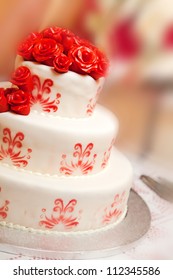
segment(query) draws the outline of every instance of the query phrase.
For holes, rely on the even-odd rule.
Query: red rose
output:
[[[74,34],[70,31],[68,30],[63,28],[53,27],[51,28],[46,28],[42,33],[44,38],[49,38],[54,39],[57,43],[62,44],[65,51],[66,52],[68,52],[72,46],[74,42],[74,38],[73,40]]]
[[[28,40],[27,40],[23,42],[19,45],[18,50],[18,54],[24,58],[24,59],[29,60],[33,60],[33,54],[32,56],[33,47],[34,45],[32,41]]]
[[[18,88],[14,88],[10,87],[12,88],[7,88],[5,89],[5,93],[4,93],[7,98],[7,95],[12,94],[10,93],[14,93],[13,92],[18,90]]]
[[[63,54],[61,54],[57,57],[54,59],[53,64],[55,71],[64,73],[68,71],[69,69],[69,67],[72,63],[71,59],[69,57],[62,53]]]
[[[42,31],[42,34],[44,38],[50,38],[55,40],[59,42],[59,39],[60,33],[62,29],[63,28],[57,27],[49,27],[51,28],[47,28]]]
[[[7,91],[6,95],[7,97],[7,101],[10,107],[10,110],[16,113],[23,115],[28,115],[30,112],[30,94],[21,90],[15,89],[13,89],[10,94],[8,90]]]
[[[93,49],[95,49],[97,48],[88,41],[88,40],[80,38],[79,36],[74,36],[74,44],[80,46],[87,46]]]
[[[104,55],[103,53],[98,50],[96,50],[97,56],[97,61],[95,65],[93,65],[93,71],[91,71],[90,75],[95,79],[100,79],[98,78],[102,77],[106,76],[108,69],[109,64],[107,59]]]
[[[63,48],[62,45],[56,43],[56,41],[52,39],[46,38],[44,38],[42,39],[34,45],[33,51],[33,55],[36,61],[41,62],[47,65],[52,66],[53,66],[53,61],[55,57],[59,55],[59,54],[63,52]]]
[[[108,65],[106,61],[102,60],[100,61],[98,61],[98,62],[95,69],[92,71],[91,71],[90,75],[96,80],[102,77],[106,76],[107,72]]]
[[[63,46],[66,53],[71,49],[74,43],[74,34],[70,31],[66,29],[62,29],[60,35],[59,41]]]
[[[27,38],[19,45],[18,50],[18,54],[22,56],[23,58],[27,60],[32,60],[30,61],[34,60],[33,53],[32,55],[34,44],[39,41],[42,37],[42,34],[41,34],[37,32],[32,32],[34,33],[29,34]]]
[[[31,33],[30,33],[26,39],[26,40],[33,41],[31,42],[35,43],[41,39],[43,37],[41,33],[37,32],[33,32]]]
[[[74,43],[74,41],[73,37],[64,35],[62,35],[62,44],[64,48],[65,53],[67,54],[68,52],[72,47]]]
[[[94,65],[97,61],[97,56],[95,50],[88,46],[76,46],[72,48],[69,53],[69,57],[71,58],[73,62],[71,68],[72,71],[76,71],[75,72],[84,74],[85,73],[89,74],[93,69]]]
[[[29,69],[30,68],[28,68],[24,66],[20,66],[20,67],[16,69],[14,73],[12,75],[11,81],[14,85],[18,86],[21,90],[31,92],[33,88],[32,78],[31,73]]]
[[[5,112],[9,110],[9,107],[5,93],[5,90],[2,88],[0,88],[0,113]]]

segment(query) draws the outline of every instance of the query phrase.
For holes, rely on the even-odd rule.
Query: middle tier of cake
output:
[[[111,151],[118,129],[118,121],[113,114],[101,106],[97,105],[92,116],[85,118],[67,118],[48,116],[33,112],[26,116],[17,115],[10,112],[0,114],[0,164],[13,167],[19,169],[23,169],[28,172],[52,175],[56,176],[73,175],[90,175],[102,171],[107,165]]]

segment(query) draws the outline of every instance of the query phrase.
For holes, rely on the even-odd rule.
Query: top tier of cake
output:
[[[104,82],[104,78],[100,78],[96,80],[88,75],[81,75],[71,71],[69,71],[66,73],[58,73],[54,71],[52,67],[40,64],[36,62],[25,61],[19,56],[16,61],[16,66],[23,66],[28,67],[30,71],[32,76],[33,85],[33,89],[31,97],[31,110],[39,113],[52,115],[53,116],[71,117],[78,118],[86,117],[92,115],[94,109],[101,90]]]
[[[31,103],[30,101],[31,110],[39,113],[72,118],[82,118],[92,115],[95,106],[100,92],[102,88],[105,76],[107,72],[109,63],[104,53],[91,43],[77,36],[67,29],[56,27],[51,27],[39,32],[32,33],[18,46],[18,55],[16,61],[16,68],[20,67],[12,76],[12,83],[27,94],[31,94]],[[23,113],[27,115],[30,110],[28,110]]]

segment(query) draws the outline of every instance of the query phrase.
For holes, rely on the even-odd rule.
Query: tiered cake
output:
[[[129,192],[132,185],[132,168],[127,159],[113,147],[118,129],[118,121],[113,114],[103,107],[96,104],[104,79],[106,61],[102,53],[87,42],[80,39],[64,29],[54,28],[49,28],[41,33],[33,33],[20,48],[16,71],[12,76],[12,88],[0,88],[0,225],[15,227],[23,229],[32,228],[36,230],[48,230],[61,232],[74,231],[86,231],[98,229],[119,223],[126,215]]]

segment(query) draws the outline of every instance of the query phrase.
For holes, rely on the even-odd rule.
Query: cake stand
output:
[[[128,211],[124,220],[119,224],[110,226],[100,230],[93,230],[86,232],[74,233],[61,233],[46,231],[47,232],[40,231],[36,231],[33,229],[28,229],[20,227],[14,229],[9,226],[0,225],[0,251],[13,254],[24,255],[30,257],[49,259],[96,259],[108,257],[127,250],[132,245],[143,237],[149,229],[151,219],[150,212],[146,204],[142,199],[135,191],[131,190],[128,203]]]

